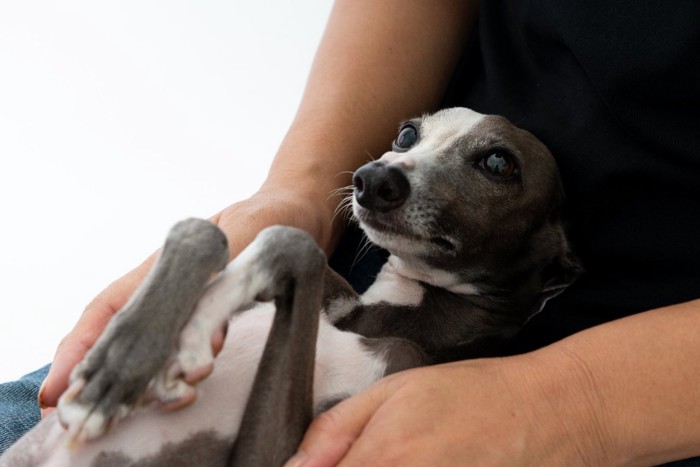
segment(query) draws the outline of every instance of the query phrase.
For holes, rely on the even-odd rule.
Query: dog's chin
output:
[[[399,223],[389,223],[374,216],[366,216],[362,219],[357,216],[360,225],[370,241],[393,254],[402,257],[421,257],[441,255],[453,256],[458,248],[453,241],[447,238],[438,236],[430,237],[414,231]]]
[[[410,256],[415,257],[422,256],[428,253],[425,243],[397,232],[395,231],[390,232],[373,227],[364,222],[360,222],[360,226],[364,231],[370,241],[374,244],[389,251],[392,254],[399,256]]]

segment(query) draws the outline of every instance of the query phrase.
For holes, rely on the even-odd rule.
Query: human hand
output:
[[[583,385],[571,388],[566,386],[573,379],[561,378],[561,387],[557,383],[556,372],[537,368],[539,363],[526,356],[504,359],[476,360],[415,369],[389,376],[362,393],[344,401],[318,417],[309,428],[297,455],[290,460],[286,467],[364,466],[368,465],[439,466],[486,465],[605,465],[604,451],[597,436],[596,422],[583,398]]]
[[[229,206],[211,219],[217,225],[224,231],[227,237],[232,257],[236,255],[252,241],[260,230],[274,224],[292,225],[309,231],[324,248],[329,249],[331,241],[330,217],[325,203],[327,196],[304,191],[300,186],[287,190],[280,186],[270,190],[262,189],[249,199]],[[97,340],[111,318],[126,302],[145,277],[157,256],[153,254],[139,266],[107,287],[88,305],[72,330],[63,338],[58,347],[49,373],[39,393],[39,403],[42,408],[42,415],[48,414],[56,405],[60,396],[67,387],[70,372]],[[215,353],[222,347],[224,336],[222,332],[212,338],[212,343]]]

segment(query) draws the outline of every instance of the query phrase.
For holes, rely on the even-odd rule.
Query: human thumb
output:
[[[376,411],[385,402],[387,395],[386,386],[380,382],[367,390],[341,402],[332,408],[318,416],[309,427],[297,453],[286,463],[284,467],[323,467],[336,465],[348,452]]]

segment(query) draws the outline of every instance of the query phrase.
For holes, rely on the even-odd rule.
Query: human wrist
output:
[[[266,179],[256,194],[259,197],[281,198],[297,205],[318,223],[314,236],[327,253],[333,250],[344,230],[345,218],[337,213],[338,207],[351,191],[353,171],[364,161],[352,161],[350,157],[339,153],[333,156],[323,155],[322,150],[307,142],[302,149],[289,149],[290,144],[284,144],[278,153]],[[348,160],[345,164],[340,164],[337,160]],[[335,164],[328,160],[335,159]]]
[[[327,190],[320,184],[314,183],[313,177],[305,177],[289,176],[285,177],[268,177],[258,191],[251,196],[245,203],[254,209],[260,206],[271,206],[275,211],[282,210],[279,214],[279,219],[274,223],[282,223],[303,229],[312,235],[322,249],[328,254],[333,250],[342,231],[339,219],[334,220],[334,211],[337,201],[334,205]]]
[[[607,459],[606,465],[656,465],[671,461],[700,455],[700,410],[697,403],[700,392],[694,382],[697,377],[697,362],[700,358],[700,347],[697,340],[697,332],[700,322],[700,301],[693,301],[652,310],[594,327],[571,336],[545,349],[543,353],[553,351],[568,354],[585,365],[597,397],[589,406],[594,411],[605,440]]]
[[[605,402],[601,397],[598,382],[585,361],[565,347],[553,345],[528,354],[502,359],[511,385],[522,397],[522,407],[531,423],[535,449],[534,455],[542,459],[541,465],[613,465],[608,425],[604,416],[606,412]]]

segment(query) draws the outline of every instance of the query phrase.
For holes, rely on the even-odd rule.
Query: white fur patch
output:
[[[364,338],[354,333],[338,330],[322,317],[320,324],[317,345],[317,354],[314,384],[314,405],[316,414],[321,403],[340,397],[345,397],[360,392],[384,376],[386,369],[386,363],[381,357],[369,351],[362,343]]]
[[[420,138],[417,144],[405,153],[387,152],[379,159],[389,163],[398,163],[411,170],[428,161],[447,148],[458,138],[468,133],[486,116],[467,108],[449,108],[426,117],[421,121]]]
[[[74,403],[65,404],[60,407],[59,411],[62,422],[68,425],[68,434],[70,439],[79,442],[83,442],[84,440],[93,439],[103,434],[106,429],[106,419],[100,412],[95,410],[93,406],[87,406],[73,402]]]
[[[396,256],[391,255],[388,260],[388,264],[391,264],[396,272],[400,275],[413,280],[423,282],[458,294],[467,295],[480,295],[480,290],[473,284],[460,281],[459,277],[452,273],[431,267],[423,263],[413,262],[409,264]]]
[[[384,302],[400,305],[416,306],[421,303],[425,290],[418,282],[398,272],[391,262],[386,262],[374,283],[370,287],[360,298],[362,304],[370,304]]]

